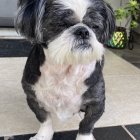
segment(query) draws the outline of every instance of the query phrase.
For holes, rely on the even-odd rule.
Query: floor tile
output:
[[[121,49],[112,49],[110,48],[109,50],[116,54],[127,61],[131,63],[137,67],[140,68],[140,44],[134,43],[134,49],[132,50],[130,50],[127,48],[119,50]]]
[[[8,140],[29,140],[30,137],[34,136],[34,134],[29,134],[31,135],[27,135],[15,136],[14,138],[14,136],[7,139]]]
[[[54,140],[75,140],[77,133],[77,131],[66,131],[68,132],[63,132],[55,133],[53,139]],[[6,140],[29,140],[29,138],[34,136],[36,134],[32,134],[30,135],[25,135],[15,136],[8,139]]]
[[[132,125],[126,126],[126,127],[137,140],[140,140],[140,124],[136,124],[138,125]]]
[[[131,63],[134,65],[140,69],[140,63]]]
[[[102,128],[98,128],[94,130],[94,135],[97,140],[132,140],[132,139],[121,126],[118,126],[116,127]],[[79,131],[74,130],[76,131],[70,131],[55,133],[53,139],[54,140],[75,140],[76,136],[78,132]],[[34,135],[24,135],[12,137],[6,140],[30,140],[28,139],[36,134],[32,134]]]
[[[31,49],[31,47],[30,43],[24,40],[12,40],[8,39],[10,40],[6,39],[4,40],[0,39],[0,57],[24,57],[28,56],[29,53]]]
[[[62,132],[58,133],[55,133],[54,138],[53,136],[53,140],[75,140],[76,138],[76,134],[77,136],[78,131],[67,131],[69,132],[65,132],[61,133]]]
[[[132,140],[132,139],[121,126],[116,126],[118,127],[114,127],[102,128],[95,129],[94,134],[96,139],[99,140]]]

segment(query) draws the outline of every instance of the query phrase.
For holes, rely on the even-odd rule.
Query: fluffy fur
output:
[[[92,134],[88,134],[84,135],[78,134],[77,139],[75,140],[95,140]]]
[[[82,21],[84,16],[86,13],[87,9],[91,4],[91,2],[90,1],[80,0],[66,0],[68,1],[64,0],[56,0],[56,4],[57,3],[64,5],[64,7],[62,8],[67,9],[72,9],[75,13],[77,17],[80,21]]]
[[[51,115],[50,117],[48,114],[47,120],[43,123],[41,125],[40,130],[39,130],[37,135],[34,137],[30,138],[30,140],[51,140],[53,136],[54,132],[52,125]]]
[[[93,129],[96,122],[101,116],[103,114],[105,105],[105,85],[102,72],[104,61],[104,44],[109,40],[115,29],[115,21],[112,9],[107,3],[102,0],[19,0],[19,9],[16,20],[16,30],[33,43],[33,48],[28,58],[24,71],[22,81],[22,85],[27,97],[27,102],[32,111],[34,112],[37,118],[41,123],[40,129],[35,137],[31,138],[31,140],[51,140],[53,135],[53,131],[51,119],[51,115],[54,114],[61,120],[66,120],[81,111],[85,112],[85,117],[80,123],[79,128],[79,132],[76,140],[93,140],[94,138],[92,134]]]
[[[79,23],[81,24],[78,24],[69,28],[69,30],[64,31],[61,35],[54,40],[48,44],[48,48],[45,52],[47,57],[50,57],[47,59],[49,59],[53,62],[61,65],[65,64],[78,64],[83,63],[81,64],[89,63],[94,60],[98,60],[99,61],[101,60],[104,53],[104,48],[102,44],[98,41],[95,35],[90,28],[89,29],[86,25]],[[90,34],[92,39],[90,40],[89,44],[91,44],[91,48],[87,49],[83,49],[85,50],[81,53],[81,52],[83,48],[81,47],[81,51],[79,51],[80,48],[77,47],[80,41],[75,41],[75,37],[73,36],[71,32],[74,32],[75,28],[80,27],[78,26],[87,28]]]
[[[36,92],[36,95],[39,101],[43,103],[47,111],[51,112],[57,115],[59,119],[63,121],[66,120],[71,117],[78,112],[81,105],[81,97],[84,92],[86,92],[88,87],[84,84],[84,80],[91,75],[95,68],[96,63],[95,61],[89,64],[85,65],[75,65],[77,66],[68,65],[64,66],[58,65],[55,66],[50,63],[46,61],[44,65],[40,68],[42,75],[38,81],[34,86],[33,88]]]

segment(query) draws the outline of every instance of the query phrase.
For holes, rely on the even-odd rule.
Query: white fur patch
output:
[[[42,124],[41,125],[41,126],[38,132],[34,137],[30,138],[30,140],[52,140],[52,139],[54,132],[53,128],[52,127],[52,121],[50,117],[51,116],[47,116],[47,121]]]
[[[69,9],[73,10],[81,22],[83,18],[86,13],[87,9],[90,5],[90,1],[88,0],[57,0],[55,1],[61,4],[65,6],[64,7],[65,9]]]
[[[92,135],[94,134],[90,134],[84,135],[78,134],[76,140],[95,140],[94,136]]]
[[[56,114],[60,120],[64,121],[69,118],[73,116],[74,114],[79,112],[81,105],[82,99],[81,95],[86,91],[88,87],[84,84],[84,82],[91,74],[94,71],[95,67],[96,61],[86,65],[54,65],[49,62],[46,61],[44,65],[40,68],[41,74],[41,76],[38,82],[34,87],[33,87],[36,92],[36,95],[38,99],[46,109],[52,113]]]

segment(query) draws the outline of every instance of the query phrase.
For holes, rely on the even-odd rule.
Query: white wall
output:
[[[17,10],[17,0],[0,0],[0,17],[12,17],[13,18],[14,17]]]

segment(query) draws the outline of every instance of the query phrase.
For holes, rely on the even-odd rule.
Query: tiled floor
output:
[[[108,49],[110,50],[119,56],[131,63],[137,67],[140,68],[140,44],[136,43],[134,43],[134,49],[132,50],[127,49],[129,48],[122,49],[118,50],[120,49]]]
[[[140,136],[138,134],[140,131],[139,132],[140,126],[140,125],[132,125],[134,126],[122,126],[110,127],[102,128],[98,128],[94,130],[94,135],[97,140],[140,140]],[[54,134],[53,140],[75,140],[77,133],[77,131],[67,131],[65,132],[59,132]],[[36,134],[30,134],[28,135],[23,135],[8,137],[1,137],[0,140],[30,140],[28,139]],[[123,128],[125,127],[125,129]],[[128,127],[128,129],[126,128]]]
[[[94,134],[97,140],[140,140],[140,125],[119,126],[115,127],[102,127],[104,126],[117,125],[137,123],[140,123],[140,110],[139,112],[140,106],[140,93],[139,95],[140,87],[139,85],[140,81],[140,71],[136,68],[109,52],[107,52],[107,56],[105,68],[104,72],[107,86],[107,96],[106,113],[101,120],[97,125],[97,126],[102,128],[95,128]],[[31,48],[30,44],[21,40],[0,40],[0,64],[2,69],[0,69],[0,92],[1,96],[0,101],[0,124],[3,126],[0,126],[0,136],[15,134],[13,135],[26,134],[31,134],[37,131],[38,125],[33,115],[27,107],[24,98],[23,94],[18,94],[22,92],[20,88],[20,78],[26,59],[22,56],[27,56]],[[133,60],[133,64],[139,63],[139,51],[138,53],[139,48],[134,48],[136,56],[133,55],[130,51],[126,50],[112,50],[120,56],[124,58],[128,61]],[[77,131],[70,131],[66,132],[56,133],[53,140],[74,140],[76,136]],[[4,137],[6,138],[1,137],[0,140],[27,140],[33,135],[25,135],[21,136],[17,136],[9,138],[10,137]],[[72,122],[74,126],[70,128],[75,128],[75,122]],[[7,121],[6,116],[9,116],[8,120]],[[132,55],[134,59],[130,59]],[[14,57],[21,57],[21,58],[16,58]],[[16,77],[12,76],[16,74]],[[13,58],[8,58],[12,56]]]
[[[130,125],[126,126],[126,127],[131,134],[138,140],[140,140],[140,124],[136,124],[138,125]]]

